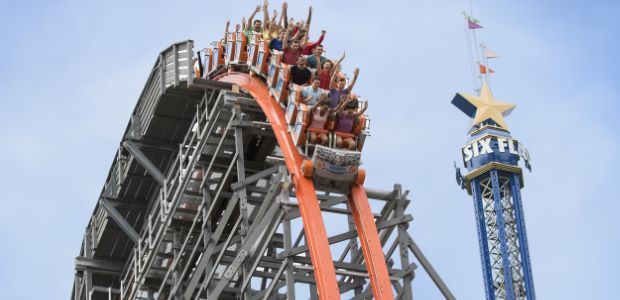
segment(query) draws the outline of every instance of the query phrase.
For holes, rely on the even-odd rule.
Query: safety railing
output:
[[[94,255],[95,251],[103,233],[104,229],[107,224],[107,220],[108,216],[107,213],[103,207],[99,205],[96,211],[91,220],[90,231],[89,235],[91,240],[91,253],[86,254],[91,257]]]
[[[117,198],[124,180],[127,175],[127,169],[128,157],[124,155],[122,150],[120,148],[117,152],[103,190],[103,197]],[[103,207],[98,206],[95,213],[92,218],[90,227],[92,251],[94,252],[103,233],[107,224],[107,213]]]
[[[104,187],[103,195],[112,198],[116,198],[119,192],[122,182],[124,178],[124,173],[125,161],[119,161],[120,149],[116,154],[113,164]]]
[[[132,117],[132,122],[137,122],[137,124],[132,124],[131,128],[137,128],[141,135],[145,133],[161,95],[165,93],[166,89],[170,87],[176,87],[185,82],[189,85],[193,83],[192,69],[193,47],[193,40],[188,40],[174,44],[161,52],[151,72],[140,97],[134,115],[137,117]]]

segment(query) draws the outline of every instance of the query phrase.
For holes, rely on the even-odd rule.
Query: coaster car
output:
[[[331,148],[319,145],[315,145],[314,153],[311,159],[304,160],[301,167],[302,173],[306,178],[311,178],[320,185],[326,184],[335,187],[340,187],[345,188],[352,184],[363,184],[365,179],[365,170],[360,168],[361,160],[361,152],[348,150]]]

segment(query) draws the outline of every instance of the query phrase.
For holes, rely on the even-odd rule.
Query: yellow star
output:
[[[493,96],[486,80],[483,84],[480,96],[474,96],[458,93],[464,98],[472,104],[476,109],[473,124],[477,124],[489,119],[493,120],[496,124],[508,131],[508,127],[504,120],[504,116],[507,116],[517,106],[514,104],[498,101]]]

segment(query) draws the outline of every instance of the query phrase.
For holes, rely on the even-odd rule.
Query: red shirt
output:
[[[331,79],[330,72],[329,70],[321,70],[321,74],[320,72],[318,75],[320,79],[320,83],[319,87],[322,89],[329,90],[330,88],[330,83]]]
[[[312,43],[306,43],[303,48],[302,53],[302,54],[306,55],[310,55],[317,46],[320,45],[324,38],[324,35],[321,35],[319,39],[316,42]]]
[[[283,50],[283,58],[282,62],[285,64],[293,65],[297,63],[297,59],[302,55],[302,53],[301,49],[297,49],[299,50],[295,52],[289,47]]]

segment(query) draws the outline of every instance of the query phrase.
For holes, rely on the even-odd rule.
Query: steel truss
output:
[[[527,245],[522,245],[525,241],[519,191],[520,187],[517,174],[491,170],[487,175],[471,181],[474,198],[474,203],[478,221],[477,226],[481,237],[480,244],[487,299],[534,299],[531,287],[531,273],[529,266],[529,257],[527,253]]]
[[[162,53],[141,97],[176,97],[190,104],[193,119],[179,120],[182,139],[165,141],[147,135],[154,123],[146,118],[132,118],[98,205],[88,226],[76,265],[76,272],[72,299],[293,299],[305,290],[312,299],[318,299],[312,263],[309,256],[294,187],[277,148],[271,127],[255,100],[231,86],[206,80],[194,79],[184,83],[177,78],[169,85],[163,67],[171,56],[177,62],[180,50],[191,49],[191,44],[178,43],[169,49],[173,54]],[[396,299],[413,299],[412,284],[417,266],[412,260],[414,256],[447,299],[455,299],[412,239],[407,230],[413,217],[405,212],[410,200],[399,184],[390,191],[365,189],[375,211],[374,215]],[[336,191],[317,191],[321,209],[327,221],[328,240],[331,246],[341,295],[354,299],[372,298],[369,280],[347,196]],[[132,199],[126,191],[136,182],[140,183]],[[182,68],[177,67],[174,76],[183,76]],[[112,248],[106,240],[106,235],[111,235]]]

